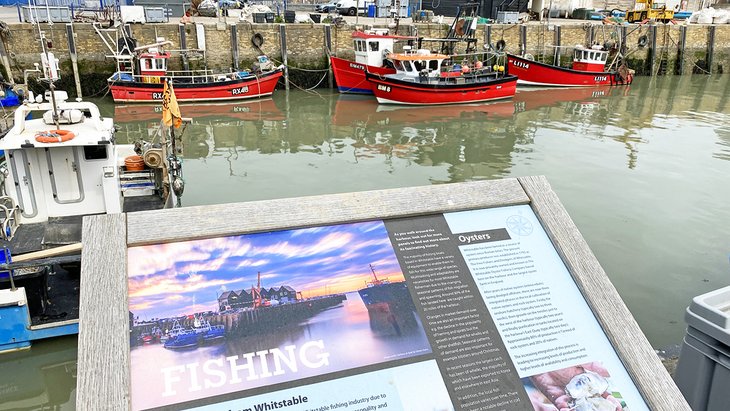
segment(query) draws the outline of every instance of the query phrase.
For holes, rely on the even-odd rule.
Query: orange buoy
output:
[[[132,155],[125,158],[125,166],[128,171],[142,171],[145,165],[142,157],[138,155]]]
[[[66,130],[59,130],[42,131],[35,134],[35,139],[37,142],[46,143],[58,143],[68,141],[74,138],[76,136],[73,132]]]

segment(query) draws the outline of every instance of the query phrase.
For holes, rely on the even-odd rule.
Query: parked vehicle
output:
[[[315,7],[315,11],[321,13],[329,13],[336,12],[337,10],[337,3],[332,1],[326,3],[318,4]]]
[[[366,0],[341,0],[337,2],[337,10],[339,14],[344,15],[354,16],[358,14],[366,14]]]

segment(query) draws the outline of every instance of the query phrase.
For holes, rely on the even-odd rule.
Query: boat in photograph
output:
[[[482,57],[475,55],[449,56],[422,49],[412,52],[406,48],[405,53],[392,53],[387,56],[396,69],[396,73],[383,76],[366,72],[366,76],[379,103],[390,104],[429,105],[471,103],[490,101],[512,97],[516,91],[517,77],[506,72],[503,65],[497,64],[499,57],[495,55]],[[461,63],[454,63],[457,59]]]
[[[0,141],[0,150],[4,150],[3,167],[8,171],[0,175],[0,225],[0,302],[0,352],[28,348],[33,340],[78,333],[80,248],[82,216],[95,214],[109,214],[178,206],[183,187],[181,162],[174,142],[175,137],[163,132],[149,140],[123,145],[115,143],[113,119],[102,116],[97,105],[86,101],[68,101],[67,92],[54,90],[53,83],[59,72],[54,59],[46,58],[43,62],[51,90],[36,98],[30,92],[27,100],[15,110],[13,128]],[[168,114],[175,111],[174,92],[170,88],[165,91]],[[172,114],[171,124],[180,120],[179,112]]]
[[[161,41],[153,44],[136,47],[130,52],[126,49],[118,50],[114,56],[117,61],[117,71],[107,80],[114,102],[145,103],[161,101],[164,81],[170,80],[175,88],[178,101],[182,102],[203,101],[203,102],[237,100],[263,97],[271,95],[283,73],[283,67],[274,65],[266,56],[258,56],[257,61],[250,71],[214,72],[206,69],[200,70],[172,71],[168,70],[168,61],[173,54],[163,48],[173,43],[169,41]]]
[[[507,53],[508,71],[518,77],[518,84],[523,85],[572,87],[625,85],[633,83],[633,70],[628,69],[624,64],[619,64],[615,70],[605,70],[610,51],[599,45],[588,48],[579,45],[574,48],[572,66],[569,68],[537,61],[527,56],[519,56]]]
[[[366,307],[372,307],[382,303],[389,303],[402,305],[410,307],[414,307],[407,285],[406,281],[392,282],[387,279],[378,278],[377,274],[371,264],[370,268],[373,278],[372,280],[366,283],[366,287],[357,291]]]

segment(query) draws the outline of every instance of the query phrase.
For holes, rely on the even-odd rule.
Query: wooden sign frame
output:
[[[127,247],[332,224],[414,216],[516,205],[530,205],[646,403],[653,410],[690,410],[686,402],[544,176],[530,177],[285,199],[88,217],[84,218],[81,281],[81,297],[77,389],[76,400],[78,409],[130,409],[130,359],[127,264]]]

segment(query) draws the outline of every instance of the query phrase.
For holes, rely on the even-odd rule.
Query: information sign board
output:
[[[177,233],[170,237],[133,235],[135,223],[131,221],[123,284],[127,294],[129,355],[121,360],[129,370],[127,391],[121,390],[131,409],[355,411],[386,410],[609,410],[688,409],[657,359],[643,361],[648,345],[643,335],[634,335],[635,321],[604,311],[596,301],[607,300],[626,310],[605,278],[595,284],[603,295],[595,294],[573,259],[588,247],[563,233],[553,221],[567,215],[557,202],[558,213],[545,213],[540,195],[507,195],[499,201],[455,200],[454,194],[469,192],[474,183],[451,188],[415,189],[421,193],[438,192],[421,210],[398,211],[394,203],[413,201],[413,191],[378,211],[358,211],[345,205],[365,194],[340,195],[342,216],[317,217],[304,224],[248,223],[264,229],[228,228],[213,223],[205,239]],[[84,338],[83,320],[79,350],[81,371],[85,351],[97,344]],[[549,189],[543,178],[524,181],[529,193],[529,183]],[[624,331],[633,342],[626,346],[617,344]],[[573,242],[573,257],[564,251],[563,242]],[[95,401],[80,387],[80,401]],[[494,182],[479,183],[486,191]],[[294,204],[283,202],[286,214]],[[631,355],[643,364],[632,364]]]

